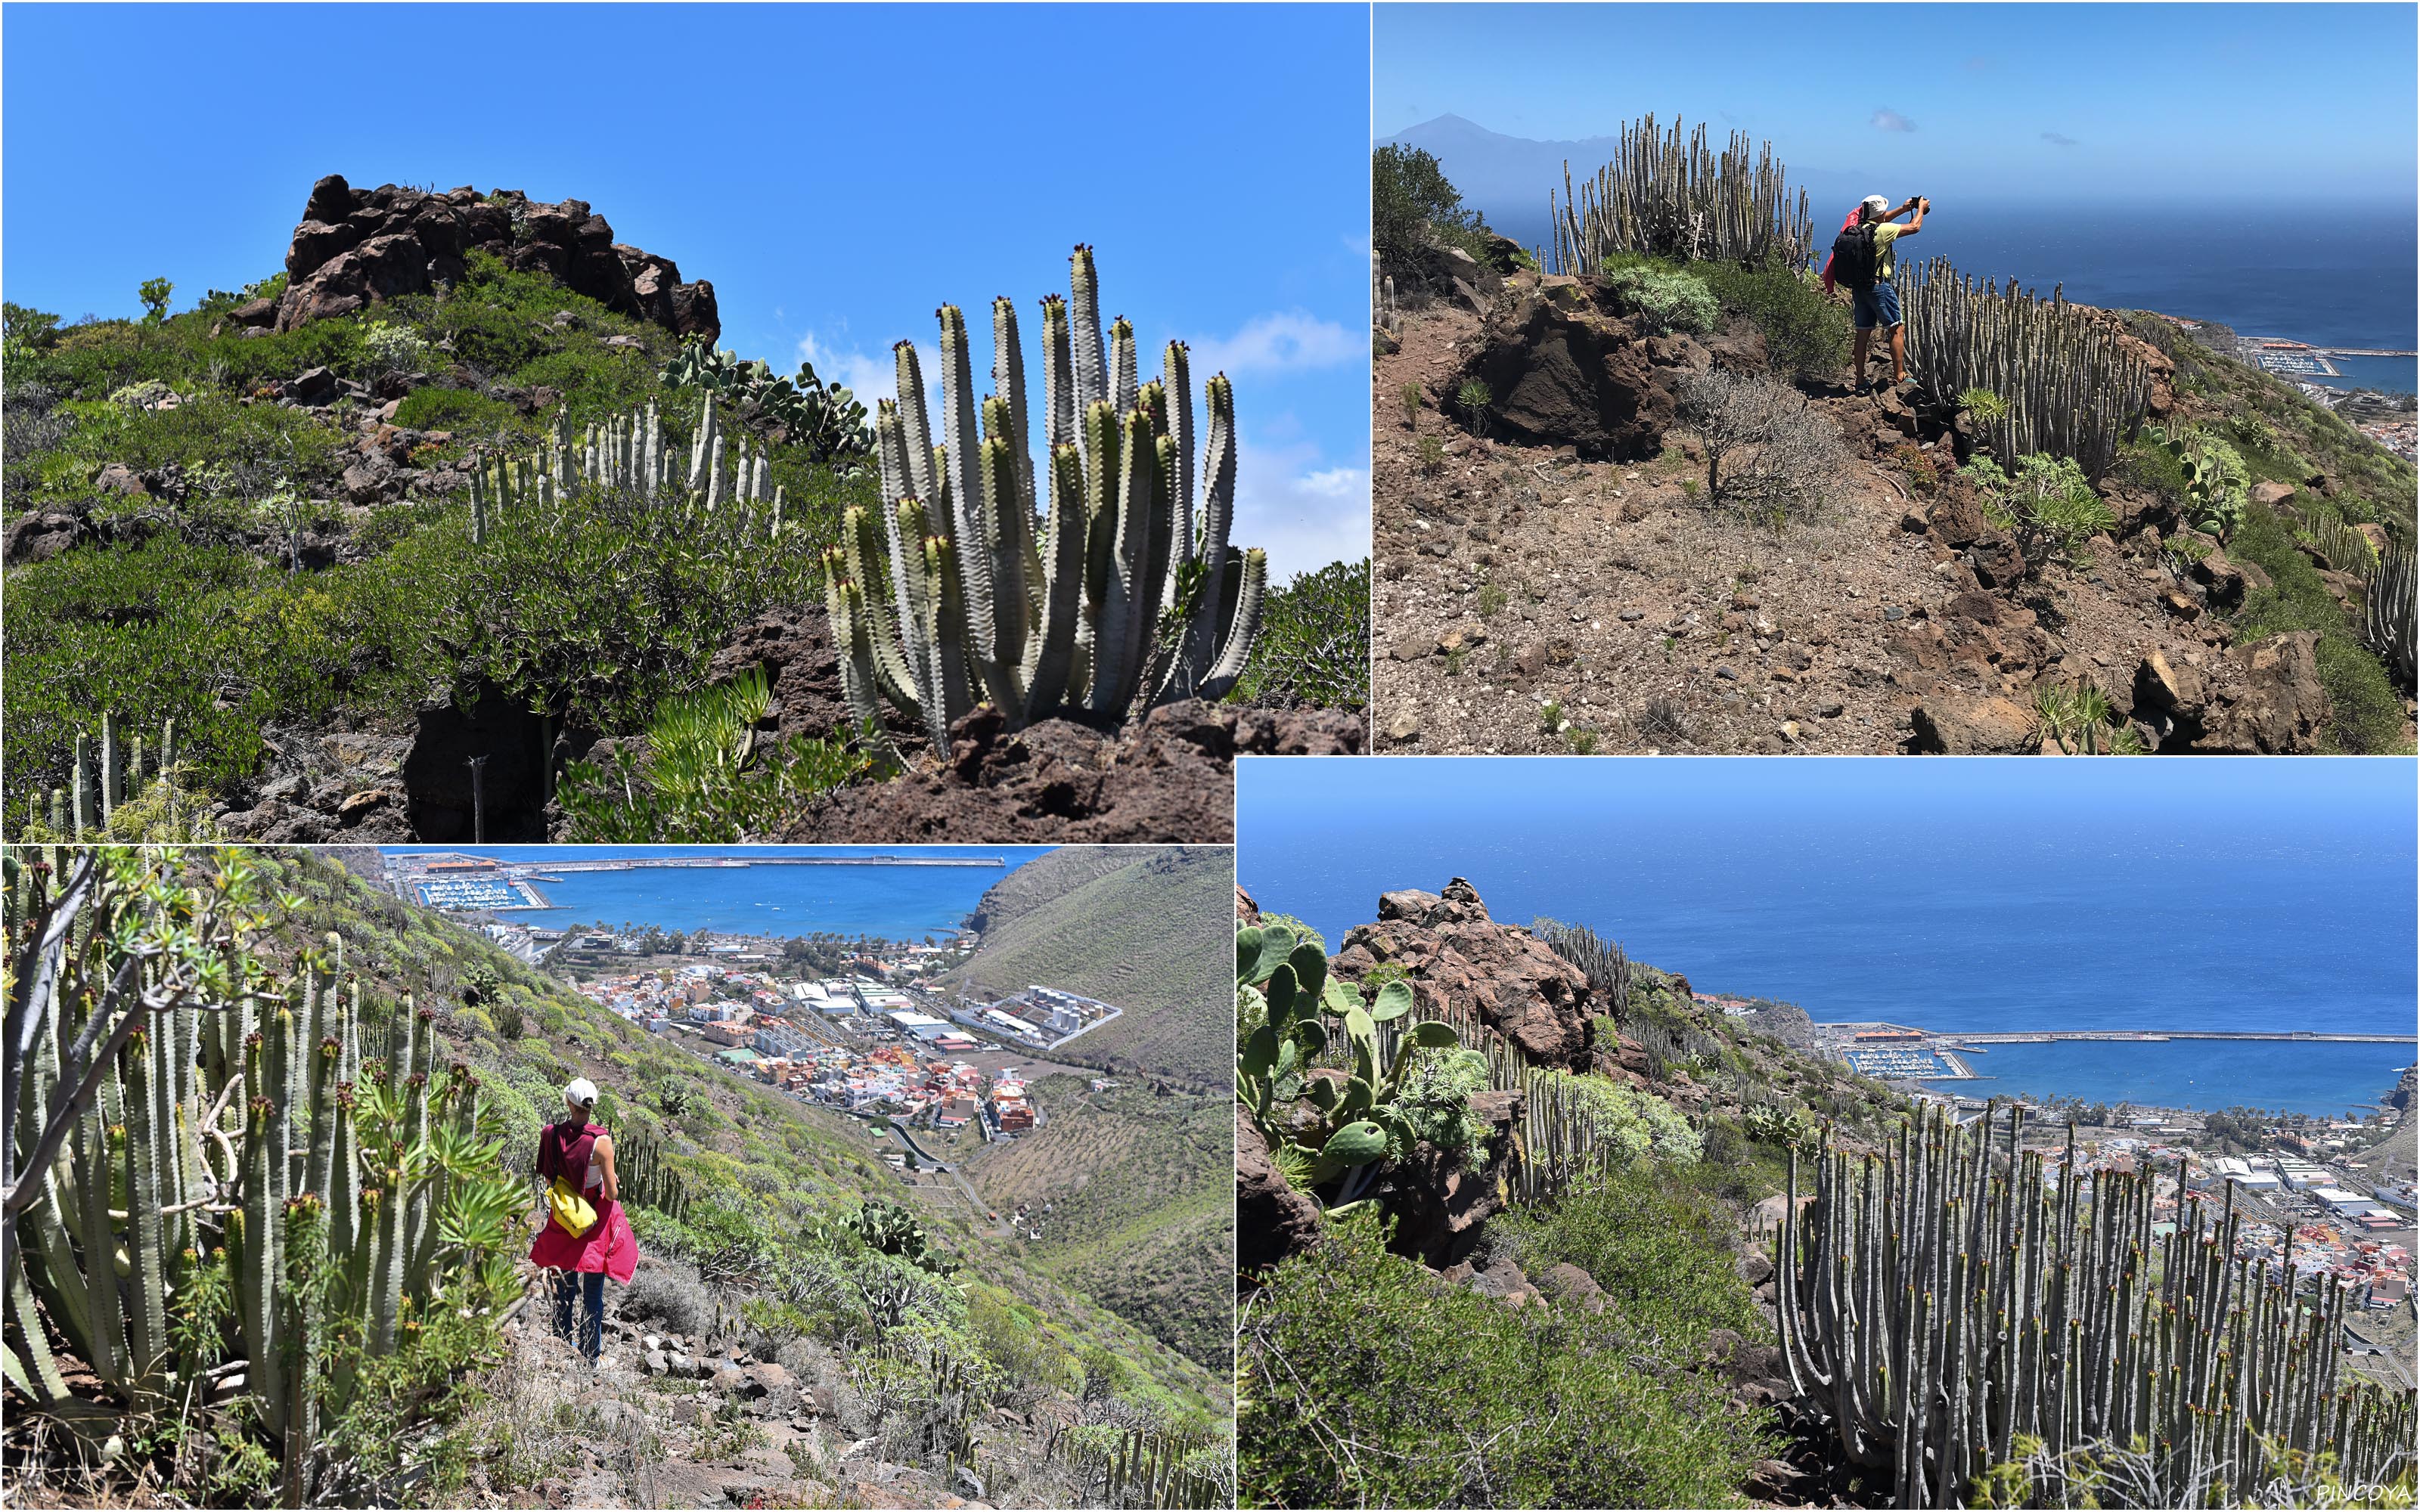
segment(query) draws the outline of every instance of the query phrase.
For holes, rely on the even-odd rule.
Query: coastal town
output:
[[[867,1119],[881,1134],[896,1134],[901,1147],[886,1155],[894,1165],[940,1164],[941,1157],[916,1142],[913,1131],[929,1131],[954,1140],[964,1130],[985,1141],[1016,1138],[1047,1120],[1027,1090],[1030,1079],[1050,1066],[1039,1057],[1122,1015],[1115,1005],[1036,983],[1001,999],[931,985],[926,979],[959,953],[957,941],[947,947],[889,943],[848,958],[831,974],[786,964],[783,941],[701,932],[687,938],[680,957],[645,956],[649,964],[632,970],[623,964],[648,949],[642,935],[581,933],[565,937],[548,959],[597,1007],[814,1106]]]

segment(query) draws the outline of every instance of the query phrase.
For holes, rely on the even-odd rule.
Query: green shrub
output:
[[[399,403],[395,422],[398,426],[419,430],[440,430],[473,438],[511,433],[518,428],[520,416],[514,406],[487,397],[472,390],[430,386],[414,389]]]
[[[1365,709],[1369,702],[1370,563],[1342,561],[1301,575],[1267,593],[1264,602],[1262,634],[1230,701],[1268,708]]]
[[[1989,456],[1978,453],[1962,471],[1982,495],[1981,510],[1993,524],[2015,532],[2030,546],[2044,547],[2071,557],[2088,537],[2117,525],[2116,512],[2097,495],[2073,459],[2032,453],[2021,457],[2013,479]]]
[[[1372,1217],[1341,1222],[1321,1245],[1280,1265],[1239,1309],[1238,1482],[1251,1504],[1277,1506],[1725,1506],[1741,1504],[1739,1487],[1765,1447],[1756,1426],[1727,1410],[1729,1385],[1716,1372],[1699,1372],[1685,1342],[1633,1322],[1618,1306],[1596,1316],[1565,1306],[1513,1310],[1496,1299],[1437,1282],[1419,1265],[1387,1252]],[[1728,1271],[1727,1256],[1696,1250],[1683,1262]]]
[[[2253,591],[2233,619],[2234,639],[2240,643],[2283,632],[2315,629],[2320,635],[2316,653],[2320,679],[2329,695],[2331,713],[2322,737],[2335,749],[2354,753],[2383,753],[2404,749],[2403,703],[2378,658],[2361,644],[2359,634],[2276,514],[2257,502],[2246,507],[2228,549],[2236,559],[2259,565],[2272,579],[2273,587]]]
[[[1420,249],[1431,241],[1455,246],[1483,261],[1489,260],[1489,240],[1483,216],[1463,208],[1461,195],[1446,178],[1435,155],[1415,147],[1388,145],[1373,152],[1373,241],[1383,265],[1402,266],[1416,259]]]
[[[1679,333],[1704,334],[1719,326],[1720,310],[1715,298],[1703,282],[1686,272],[1660,270],[1634,264],[1619,265],[1608,263],[1605,270],[1609,286],[1625,306],[1640,315],[1657,333]]]
[[[1683,1116],[1661,1097],[1601,1076],[1550,1072],[1545,1074],[1553,1078],[1575,1102],[1596,1116],[1601,1137],[1622,1148],[1634,1161],[1652,1152],[1669,1165],[1694,1165],[1700,1153],[1699,1138]]]
[[[1810,275],[1786,270],[1761,271],[1711,263],[1692,266],[1690,271],[1702,281],[1725,308],[1744,314],[1763,335],[1774,372],[1801,382],[1827,378],[1840,372],[1850,359],[1852,333],[1848,306],[1824,297],[1819,284]]]
[[[1749,1290],[1731,1262],[1739,1224],[1728,1206],[1705,1190],[1712,1175],[1650,1161],[1567,1191],[1551,1205],[1518,1209],[1493,1223],[1489,1240],[1507,1247],[1533,1282],[1554,1263],[1575,1264],[1595,1280],[1624,1324],[1676,1345],[1685,1359],[1699,1351],[1712,1329],[1728,1328],[1752,1339],[1767,1335]]]

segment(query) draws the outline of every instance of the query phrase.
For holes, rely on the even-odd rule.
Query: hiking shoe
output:
[[[1870,394],[1873,391],[1870,383],[1863,379],[1859,379],[1854,386],[1852,392],[1854,396],[1866,396]]]

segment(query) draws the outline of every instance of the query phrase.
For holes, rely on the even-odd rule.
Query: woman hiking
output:
[[[529,1257],[535,1265],[555,1271],[555,1333],[580,1348],[593,1365],[600,1357],[605,1278],[627,1286],[635,1272],[636,1240],[619,1199],[614,1147],[608,1130],[591,1119],[598,1093],[591,1082],[580,1077],[565,1088],[566,1119],[541,1131],[535,1173],[551,1186],[558,1177],[593,1210],[595,1221],[578,1234],[566,1227],[557,1204],[550,1202],[547,1219],[533,1244]],[[577,1337],[574,1332],[574,1301],[585,1303]]]

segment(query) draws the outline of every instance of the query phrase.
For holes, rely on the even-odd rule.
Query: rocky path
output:
[[[836,1387],[802,1380],[779,1363],[758,1360],[726,1340],[677,1334],[610,1315],[602,1357],[595,1367],[551,1333],[551,1296],[540,1293],[507,1328],[514,1353],[498,1410],[511,1416],[521,1454],[537,1456],[542,1471],[534,1483],[497,1498],[495,1505],[615,1508],[845,1505],[883,1508],[986,1507],[971,1474],[945,1486],[934,1471],[884,1458],[879,1437],[853,1434]]]
[[[2308,638],[2232,649],[2213,610],[2239,602],[2257,573],[2212,550],[2194,565],[2121,498],[2121,536],[2094,536],[2076,561],[2025,564],[2012,539],[1984,519],[1945,438],[1925,439],[1904,404],[1831,390],[1810,399],[1848,440],[1854,459],[1839,505],[1821,519],[1777,532],[1717,516],[1698,501],[1703,454],[1677,430],[1651,461],[1584,460],[1578,449],[1471,434],[1440,412],[1491,342],[1537,338],[1536,275],[1519,275],[1481,313],[1447,303],[1405,318],[1374,370],[1375,721],[1380,750],[1475,752],[2055,752],[2036,709],[2038,687],[2095,685],[2158,746],[2255,750],[2309,748],[2325,709]],[[1653,338],[1659,385],[1754,342],[1736,331],[1698,350],[1683,338]],[[1608,360],[1609,382],[1636,376]]]

